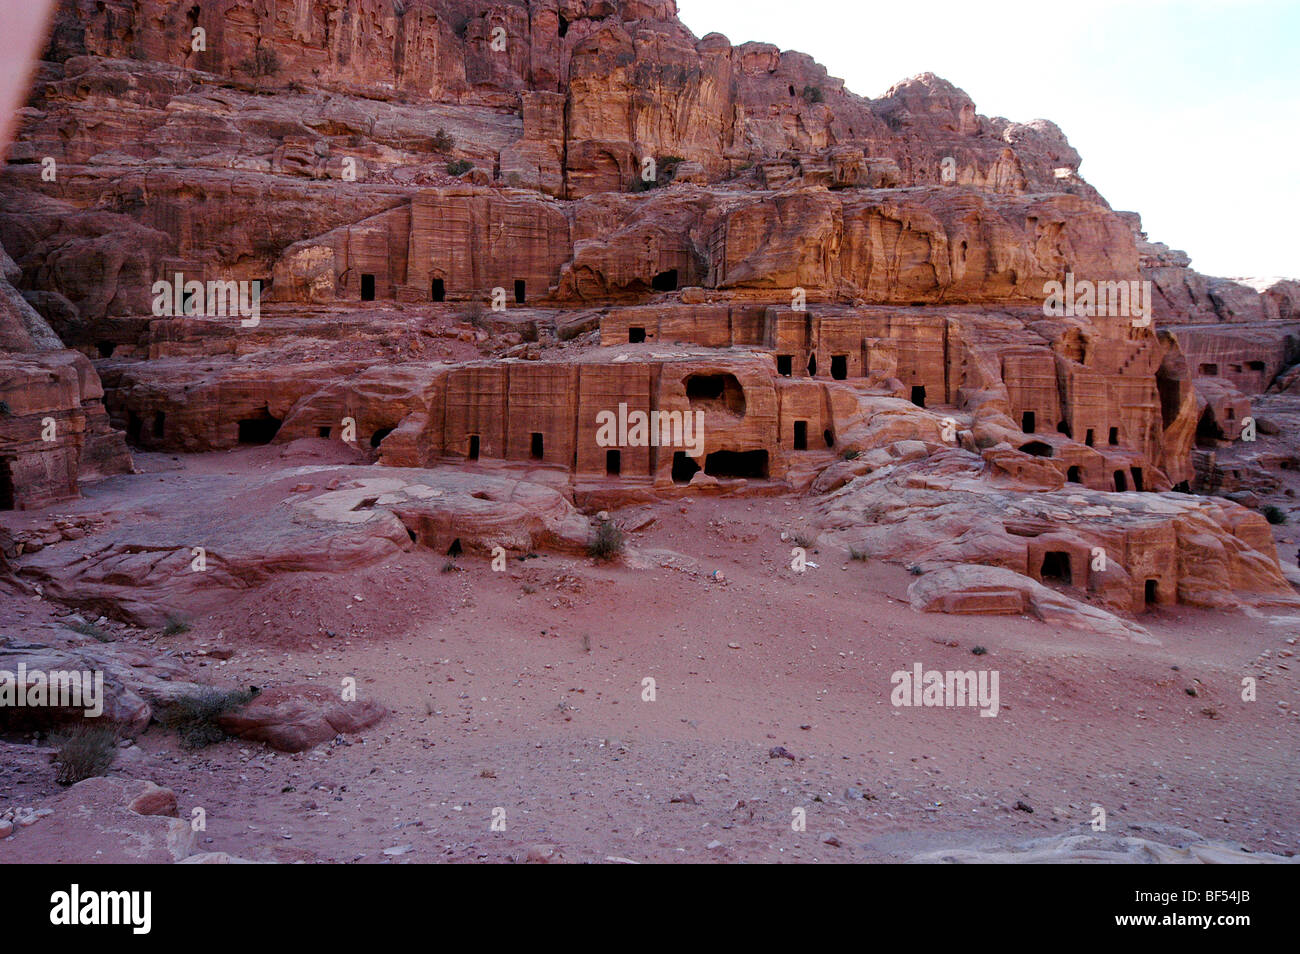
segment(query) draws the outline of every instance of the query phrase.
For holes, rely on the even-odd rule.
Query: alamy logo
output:
[[[704,411],[628,411],[626,403],[619,403],[618,411],[604,410],[596,414],[597,433],[596,440],[599,447],[642,447],[649,446],[680,447],[690,450],[691,456],[698,457],[703,453]]]
[[[103,713],[103,671],[55,671],[29,670],[24,663],[20,663],[16,672],[0,669],[0,708],[43,707],[82,709],[86,718],[96,718]]]
[[[155,317],[172,317],[186,315],[212,317],[240,316],[242,327],[256,327],[260,321],[261,281],[209,281],[205,284],[197,280],[185,281],[182,273],[176,273],[172,280],[162,279],[154,283],[151,290],[153,296],[152,311]]]
[[[922,663],[916,662],[911,671],[901,670],[891,674],[891,682],[894,686],[890,702],[896,707],[979,707],[981,717],[996,717],[999,706],[999,672],[995,670],[967,671],[923,671]]]
[[[1076,280],[1073,273],[1067,273],[1065,283],[1053,280],[1046,282],[1043,287],[1045,298],[1043,312],[1046,317],[1131,317],[1133,327],[1146,327],[1151,323],[1152,309],[1151,281],[1113,281],[1095,282],[1088,280]]]
[[[151,891],[81,891],[75,882],[69,891],[59,891],[51,894],[50,924],[63,926],[90,925],[130,925],[136,935],[148,934],[151,929]]]

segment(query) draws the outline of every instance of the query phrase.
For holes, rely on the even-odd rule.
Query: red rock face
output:
[[[1054,124],[985,118],[963,91],[929,72],[898,83],[879,99],[858,97],[806,55],[687,32],[671,2],[339,2],[284,4],[226,0],[180,5],[149,0],[63,2],[0,185],[0,226],[12,262],[0,287],[2,361],[0,435],[8,505],[25,508],[77,493],[78,480],[131,469],[122,437],[141,450],[194,452],[304,440],[344,441],[348,461],[424,470],[488,463],[554,485],[564,506],[607,506],[684,493],[805,491],[871,501],[872,480],[852,462],[870,453],[908,489],[973,481],[996,495],[1134,494],[1204,485],[1247,428],[1251,402],[1296,360],[1300,285],[1214,280],[1191,271],[1186,256],[1147,241],[1136,214],[1116,212],[1077,174],[1081,158]],[[1149,578],[1161,602],[1216,602],[1230,588],[1283,595],[1269,536],[1224,503],[1222,532],[1171,503],[1178,516],[1119,506],[1060,544],[1071,555],[1092,538],[1126,541],[1093,589],[1111,609],[1140,612]],[[354,548],[360,561],[411,541],[440,549],[462,538],[473,507],[431,511],[402,500]],[[696,441],[608,443],[598,422],[612,411],[704,423]],[[156,282],[258,288],[256,314],[175,310],[184,292]],[[989,563],[1037,579],[1038,550],[973,543],[935,556],[940,564]],[[1053,285],[1136,290],[1128,312],[1045,307]],[[974,582],[967,596],[925,592],[924,607],[1020,607],[1038,591]],[[582,539],[563,506],[528,482],[549,517],[527,531],[565,548]],[[1183,533],[1222,553],[1223,572],[1195,573]],[[46,553],[39,575],[70,593],[69,570]],[[933,549],[933,541],[899,536],[898,558]],[[112,603],[111,572],[86,572]],[[493,505],[494,518],[517,530],[520,515]],[[836,502],[824,514],[837,520],[854,507]]]

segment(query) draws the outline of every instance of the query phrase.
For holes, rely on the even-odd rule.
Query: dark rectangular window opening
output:
[[[154,438],[159,439],[163,438],[165,430],[165,412],[157,411],[154,415],[152,427],[152,434]]]
[[[609,476],[619,476],[621,473],[621,451],[617,449],[610,449],[606,451],[606,474]]]
[[[372,274],[361,274],[361,301],[375,301],[376,293],[375,276]]]
[[[1063,551],[1049,551],[1044,554],[1040,572],[1041,579],[1045,582],[1052,582],[1064,585],[1072,585],[1072,575],[1069,554]]]
[[[918,407],[924,408],[926,399],[926,390],[924,386],[920,385],[914,385],[911,389],[911,402]]]
[[[629,327],[629,343],[643,343],[646,339],[646,332],[644,327]]]
[[[1154,579],[1146,579],[1144,586],[1144,599],[1146,606],[1150,607],[1158,604],[1158,580]]]
[[[143,427],[143,420],[136,411],[128,411],[127,434],[127,438],[130,443],[135,445],[139,445]]]
[[[14,484],[12,473],[12,465],[10,459],[0,459],[0,510],[13,510],[15,505]]]
[[[1036,425],[1036,417],[1034,411],[1025,411],[1022,415],[1022,432],[1027,434],[1034,433]]]
[[[1115,491],[1120,492],[1125,492],[1128,488],[1127,476],[1123,470],[1116,470],[1113,475]]]
[[[1199,374],[1206,376],[1217,376],[1219,372],[1217,363],[1202,363],[1199,367]]]
[[[1261,361],[1247,361],[1247,367],[1250,371],[1257,372],[1265,372],[1265,363]]]
[[[777,371],[780,376],[792,376],[792,369],[793,355],[776,355]]]
[[[1119,429],[1116,427],[1109,428],[1108,443],[1113,446],[1119,444]]]
[[[1090,447],[1094,445],[1094,429],[1086,429],[1085,444]]]
[[[793,450],[807,450],[807,421],[794,421],[794,427]]]
[[[1081,483],[1081,471],[1079,466],[1070,466],[1067,471],[1067,481],[1073,483]]]
[[[530,450],[530,458],[536,460],[541,460],[543,457],[544,444],[543,443],[543,433],[533,432],[531,435]]]
[[[728,478],[766,479],[768,475],[768,453],[765,449],[739,452],[731,451],[716,451],[707,455],[705,465],[705,472],[710,476]]]
[[[471,460],[475,460],[479,459],[480,449],[480,437],[476,433],[469,436],[467,459]]]
[[[332,427],[328,426],[319,426],[317,430],[319,438],[328,439],[331,437]]]
[[[845,380],[847,377],[847,355],[832,355],[831,360],[831,375],[834,380]]]
[[[525,302],[525,293],[526,287],[525,280],[516,279],[514,282],[514,295],[516,303],[521,304]]]
[[[1143,491],[1143,471],[1141,467],[1133,467],[1131,470],[1134,490],[1138,492]]]
[[[433,278],[431,281],[431,299],[435,302],[444,302],[446,294],[444,279],[440,278]]]

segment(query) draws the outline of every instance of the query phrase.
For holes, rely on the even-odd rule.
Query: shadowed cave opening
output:
[[[926,390],[924,386],[920,385],[914,385],[911,389],[911,403],[923,409],[926,405]]]
[[[446,292],[444,279],[440,278],[433,278],[431,281],[431,299],[435,302],[441,302],[445,301]]]
[[[651,285],[653,290],[660,291],[671,291],[676,290],[678,282],[678,274],[677,269],[668,269],[657,274],[652,278]]]
[[[716,451],[707,455],[704,469],[707,475],[722,478],[766,479],[768,475],[768,453],[765,449],[739,452],[733,451]]]
[[[693,408],[700,405],[702,410],[723,410],[738,416],[743,416],[746,408],[744,391],[734,374],[700,374],[688,377],[685,382],[686,395]]]
[[[1157,606],[1158,601],[1158,579],[1146,579],[1144,586],[1144,602],[1147,607]]]
[[[243,419],[238,422],[238,440],[239,444],[263,445],[270,444],[274,439],[281,425],[281,420],[270,415],[268,411],[264,411],[261,415],[251,418]]]
[[[681,484],[689,483],[692,478],[700,469],[696,461],[684,451],[676,451],[673,456],[672,473],[672,479],[674,483]]]
[[[836,380],[845,380],[847,377],[847,355],[831,355],[831,377]]]
[[[1044,583],[1051,582],[1069,586],[1072,582],[1072,575],[1068,553],[1061,551],[1048,551],[1044,555],[1041,567],[1040,576]]]
[[[380,428],[374,432],[370,439],[370,444],[371,448],[377,449],[381,442],[395,429],[391,428]]]
[[[629,335],[628,337],[629,343],[643,343],[646,339],[646,332],[644,327],[633,326],[629,328]]]
[[[794,421],[793,450],[807,450],[807,421]]]

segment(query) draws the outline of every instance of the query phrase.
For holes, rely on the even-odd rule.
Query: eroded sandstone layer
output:
[[[208,534],[215,569],[203,586],[247,586],[270,574],[380,559],[394,549],[581,549],[594,511],[696,494],[801,495],[829,538],[937,575],[914,601],[921,609],[1022,613],[1052,587],[1089,628],[1142,638],[1130,617],[1169,604],[1234,607],[1292,602],[1262,505],[1291,496],[1276,474],[1300,463],[1271,414],[1296,387],[1300,283],[1224,281],[1195,273],[1186,255],[1149,241],[1136,214],[1116,211],[1079,175],[1080,157],[1054,124],[983,117],[965,93],[931,73],[907,79],[874,100],[854,94],[806,55],[685,30],[671,1],[249,3],[245,0],[63,2],[0,183],[4,277],[0,285],[0,505],[20,510],[75,496],[79,481],[131,470],[129,451],[194,453],[254,444],[329,441],[330,480],[288,465],[245,517]],[[16,529],[5,543],[20,577],[73,604],[150,626],[182,610],[190,550],[183,513],[81,536]],[[603,414],[667,423],[662,440],[601,432]],[[1070,308],[1045,308],[1053,282],[1069,290]],[[978,567],[1017,574],[1017,585],[980,580]]]

